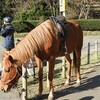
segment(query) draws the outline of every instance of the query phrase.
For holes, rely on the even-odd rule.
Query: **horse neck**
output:
[[[26,36],[28,37],[24,39],[20,42],[19,42],[15,48],[11,50],[10,54],[13,58],[13,59],[21,62],[22,63],[23,63],[29,59],[30,58],[34,56],[36,52],[35,48],[37,47],[35,46],[37,44],[35,44],[33,39],[32,41],[34,44],[34,45],[29,45],[29,41],[27,40],[31,37],[30,36]]]
[[[56,31],[54,27],[50,21],[48,20],[42,24],[38,26],[29,33],[28,34],[28,35],[24,37],[25,38],[21,40],[13,50],[12,49],[10,55],[14,58],[12,59],[19,60],[23,63],[24,62],[28,59],[34,56],[35,55],[39,55],[39,52],[44,52],[44,44],[51,43],[51,45],[54,37],[55,36],[51,34],[57,33],[54,31]],[[47,48],[49,48],[48,46]]]

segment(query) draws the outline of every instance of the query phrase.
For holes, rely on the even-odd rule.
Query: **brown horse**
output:
[[[77,78],[77,82],[81,83],[80,82],[80,63],[81,51],[83,43],[83,34],[82,30],[80,26],[77,22],[70,20],[67,21],[68,25],[67,26],[68,33],[67,34],[66,44],[68,49],[68,53],[66,56],[63,49],[60,50],[59,48],[61,43],[61,41],[58,37],[56,33],[58,32],[57,28],[54,26],[52,22],[49,19],[42,23],[34,29],[20,41],[14,49],[12,49],[10,53],[4,57],[2,64],[3,64],[3,70],[2,77],[0,81],[0,88],[6,90],[11,88],[21,76],[22,68],[22,64],[26,62],[27,60],[35,55],[36,61],[38,67],[39,83],[39,94],[37,95],[41,96],[42,95],[43,87],[43,82],[42,84],[43,78],[43,61],[46,60],[49,62],[49,72],[48,76],[50,88],[50,93],[48,98],[53,98],[53,91],[54,93],[53,84],[53,74],[55,62],[55,58],[61,56],[65,56],[66,60],[67,58],[68,69],[68,73],[67,78],[65,84],[68,84],[70,79],[71,73],[71,62],[70,53],[74,52],[74,60],[75,63],[74,64],[77,70],[77,75],[76,73]]]

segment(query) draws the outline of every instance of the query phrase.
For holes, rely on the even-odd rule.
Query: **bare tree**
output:
[[[48,6],[48,8],[49,6],[52,11],[52,15],[56,16],[57,15],[59,14],[59,0],[43,0]]]
[[[92,8],[92,6],[98,3],[99,1],[99,5],[100,4],[99,0],[82,0],[80,9],[79,18],[79,19],[83,18],[88,19],[88,17],[89,13]]]
[[[86,20],[88,17],[88,13],[89,15],[90,8],[92,4],[92,0],[82,0],[81,5],[80,13],[79,16],[79,20],[81,17],[85,17]]]

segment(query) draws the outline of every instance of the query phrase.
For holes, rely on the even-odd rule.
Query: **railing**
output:
[[[82,61],[83,62],[86,62],[83,64],[89,64],[91,62],[89,61],[97,60],[99,58],[100,46],[99,47],[100,43],[97,41],[96,40],[94,44],[91,44],[89,41],[88,46],[82,48],[82,54],[81,61],[81,65],[83,65]],[[91,56],[92,56],[92,57],[91,58]]]
[[[82,48],[82,52],[81,61],[81,65],[91,64],[89,63],[92,62],[93,62],[99,59],[100,57],[100,45],[99,47],[100,43],[97,41],[96,40],[94,44],[92,44],[89,42],[87,46]],[[65,64],[66,66],[65,62],[66,63],[64,58],[63,56],[62,63],[62,67],[63,65],[62,70],[62,78],[65,78],[66,77]]]

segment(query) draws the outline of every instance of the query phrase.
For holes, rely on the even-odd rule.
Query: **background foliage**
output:
[[[14,18],[16,20],[33,20],[44,19],[48,17],[49,16],[53,15],[55,16],[59,14],[59,0],[0,0],[0,19],[1,19],[6,16],[10,16]],[[67,17],[68,19],[75,18],[73,19],[82,18],[100,18],[100,1],[98,0],[66,0],[66,9]]]
[[[15,21],[12,23],[15,29],[15,30],[17,33],[28,32],[35,28],[38,24],[42,23],[44,21],[38,20],[31,20],[25,21],[27,20],[22,20],[20,21]],[[84,32],[85,31],[100,31],[100,20],[96,19],[87,19],[89,20],[82,19],[78,19],[80,20],[76,20],[81,26]]]
[[[59,0],[0,0],[0,24],[4,24],[2,22],[3,17],[7,16],[11,16],[14,20],[13,25],[15,28],[16,32],[27,32],[33,29],[36,25],[37,24],[41,22],[50,16],[55,16],[59,14]],[[99,22],[100,16],[100,1],[98,0],[66,0],[66,18],[68,19],[72,19],[76,20],[79,19],[83,19],[78,21],[81,25],[84,31],[85,30],[100,30],[100,20]],[[90,20],[85,20],[85,19],[89,19]],[[96,20],[93,20],[94,19]]]

